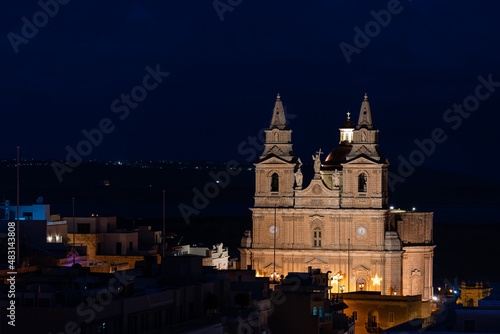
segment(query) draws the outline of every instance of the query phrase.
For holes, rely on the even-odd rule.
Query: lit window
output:
[[[317,307],[313,307],[313,315],[317,315]]]

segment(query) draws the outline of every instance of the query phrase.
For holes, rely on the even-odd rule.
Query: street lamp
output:
[[[338,272],[331,278],[337,283],[338,287],[338,293],[340,293],[340,282],[339,282],[342,278],[343,280],[343,275],[339,272]]]
[[[365,283],[359,283],[360,292],[361,290],[362,292],[365,285]]]

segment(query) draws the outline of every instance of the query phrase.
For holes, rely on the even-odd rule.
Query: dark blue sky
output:
[[[5,0],[0,3],[0,70],[0,105],[2,109],[1,158],[15,157],[15,146],[20,144],[23,158],[60,159],[66,157],[66,145],[75,149],[84,136],[81,131],[98,127],[102,119],[109,118],[113,132],[104,135],[99,145],[93,147],[85,159],[245,160],[248,156],[238,153],[238,146],[269,123],[276,93],[280,93],[289,114],[297,115],[291,124],[295,151],[306,162],[319,147],[328,152],[338,144],[338,130],[348,109],[357,117],[364,92],[369,94],[375,124],[380,130],[381,149],[392,164],[398,164],[398,156],[408,157],[415,148],[414,140],[429,138],[434,128],[442,128],[449,138],[424,160],[426,167],[485,175],[497,171],[491,162],[499,142],[495,128],[499,122],[500,86],[458,125],[458,118],[443,120],[446,110],[475,94],[479,75],[500,82],[499,3],[492,1],[401,1],[399,13],[391,15],[391,22],[378,32],[347,62],[339,46],[343,42],[354,45],[355,26],[362,30],[375,18],[370,12],[385,9],[391,1],[255,1],[219,0],[223,3],[238,4],[220,18],[211,1],[72,1],[59,7],[57,13],[44,22],[40,4],[31,0]],[[125,116],[123,112],[114,113],[110,104],[143,82],[147,66],[154,68],[158,65],[161,70],[170,73],[157,88],[147,92],[147,97]],[[33,14],[39,21],[38,33],[17,45],[17,54],[11,42],[13,33],[22,38],[23,16],[33,23]]]

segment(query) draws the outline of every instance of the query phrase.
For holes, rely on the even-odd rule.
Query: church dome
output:
[[[336,148],[332,151],[330,153],[325,160],[321,167],[322,167],[323,170],[327,170],[342,169],[341,163],[345,163],[346,159],[352,148],[352,145],[341,144]]]
[[[343,124],[341,128],[350,128],[354,129],[355,128],[355,124],[354,123],[349,120],[351,119],[347,119]]]

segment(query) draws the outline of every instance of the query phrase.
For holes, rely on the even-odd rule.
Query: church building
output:
[[[433,264],[433,213],[388,209],[388,161],[381,152],[378,143],[379,130],[374,126],[370,104],[366,93],[360,109],[357,125],[352,122],[348,112],[347,119],[340,128],[340,138],[338,146],[322,161],[320,149],[312,158],[314,162],[314,176],[308,185],[303,185],[302,162],[292,149],[292,130],[288,127],[281,98],[277,96],[269,128],[265,131],[266,137],[264,152],[255,163],[255,203],[252,210],[253,229],[245,233],[240,250],[242,267],[252,266],[258,275],[277,279],[291,272],[307,272],[309,267],[330,273],[332,292],[380,291],[382,295],[421,295],[424,301],[432,300]]]

